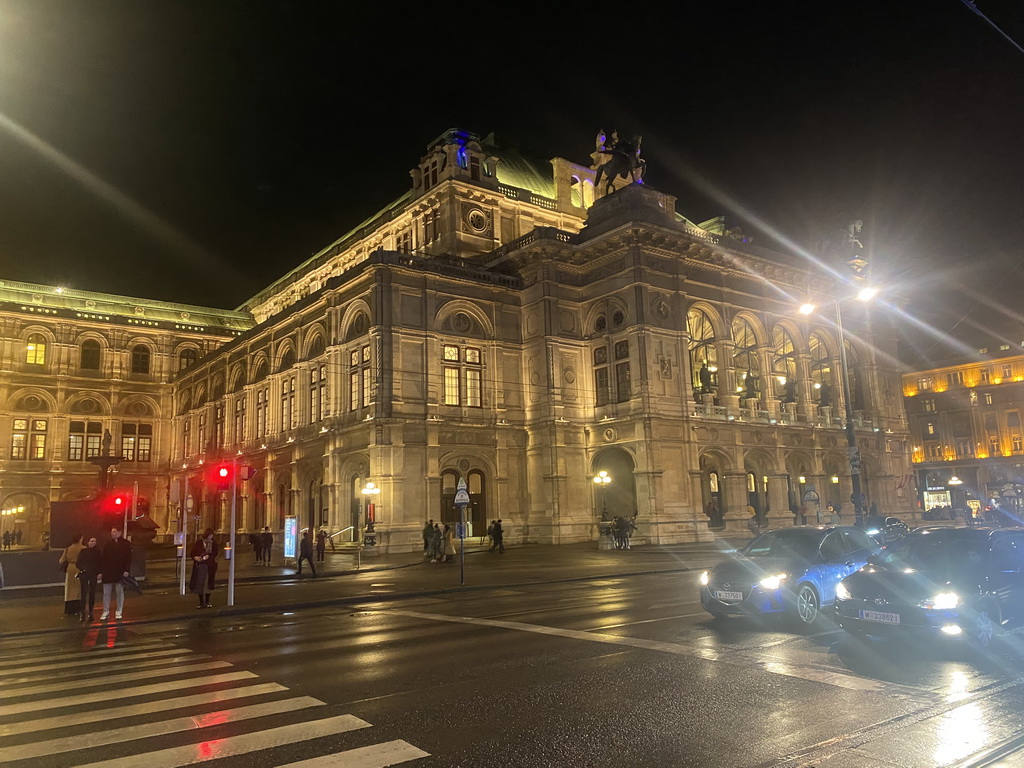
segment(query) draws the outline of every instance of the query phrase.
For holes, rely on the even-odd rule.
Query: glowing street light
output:
[[[611,483],[612,479],[607,471],[602,470],[597,475],[593,477],[593,481],[597,487],[601,490],[602,508],[602,520],[607,522],[608,518],[607,512],[606,493],[607,485]]]
[[[372,499],[377,495],[381,493],[381,489],[375,486],[372,481],[368,481],[361,491],[364,501],[364,514],[366,523],[364,543],[371,546],[376,544],[375,521],[375,506]]]

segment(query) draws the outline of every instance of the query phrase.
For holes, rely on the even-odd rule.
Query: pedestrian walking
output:
[[[130,543],[122,538],[122,528],[113,526],[110,533],[112,538],[103,548],[100,559],[100,573],[103,585],[103,611],[99,620],[104,621],[108,620],[112,595],[116,592],[116,602],[115,619],[122,620],[124,601],[124,586],[121,579],[130,575],[132,548]]]
[[[424,556],[426,557],[430,556],[432,544],[434,521],[429,518],[423,529],[422,535],[424,546]]]
[[[212,528],[207,528],[200,539],[195,542],[190,551],[190,556],[193,562],[190,580],[190,591],[196,594],[199,598],[198,609],[212,607],[211,600],[216,572],[218,568],[217,558],[219,554],[219,546],[214,539],[214,532]]]
[[[256,531],[250,537],[253,550],[255,557],[255,565],[261,565],[263,560],[263,541],[261,533],[262,532]]]
[[[503,537],[504,533],[501,519],[497,519],[494,523],[492,534],[494,539],[494,548],[500,553],[505,553],[505,548],[503,542]]]
[[[79,572],[77,564],[78,554],[85,548],[82,544],[82,534],[75,534],[72,539],[72,544],[67,547],[62,554],[59,561],[59,566],[65,575],[64,594],[64,617],[72,616],[78,619],[81,613],[81,584],[77,577]]]
[[[444,558],[443,562],[450,563],[454,562],[454,557],[456,553],[454,542],[454,532],[450,525],[446,525],[444,531],[444,547],[443,552]]]
[[[321,563],[324,561],[327,538],[326,532],[322,528],[317,532],[316,545],[317,562]]]
[[[486,531],[489,547],[488,551],[493,552],[494,550],[494,542],[493,531],[495,522],[493,519],[489,524]]]
[[[2,542],[3,550],[9,550],[11,547],[12,535],[10,531],[4,531],[2,537]]]
[[[302,575],[302,568],[303,560],[308,561],[314,579],[317,575],[313,559],[313,547],[310,532],[307,528],[302,534],[297,562],[297,571],[298,575]]]
[[[443,535],[440,522],[436,522],[433,527],[431,542],[431,562],[441,562],[443,555]]]
[[[271,563],[271,557],[274,538],[268,526],[265,526],[261,535],[262,547],[262,564],[268,567]]]
[[[99,577],[101,552],[97,537],[93,536],[88,539],[85,547],[78,553],[76,561],[81,598],[81,621],[93,622],[97,581]]]

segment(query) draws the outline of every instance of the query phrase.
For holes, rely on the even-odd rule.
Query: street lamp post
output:
[[[857,442],[853,419],[852,392],[840,301],[838,297],[834,297],[835,314],[840,354],[841,380],[843,391],[845,426],[845,432],[851,476],[852,491],[851,500],[854,506],[855,518],[855,525],[863,527],[865,497],[862,490],[860,451]],[[856,297],[862,301],[870,301],[877,293],[877,289],[870,287],[863,287]],[[800,314],[810,315],[817,308],[811,303],[805,303],[799,308]]]
[[[376,546],[375,518],[375,513],[373,499],[376,495],[380,494],[381,489],[376,487],[372,481],[368,481],[361,491],[363,495],[364,503],[364,518],[366,522],[364,541],[365,546]]]
[[[609,520],[608,515],[606,499],[606,493],[607,485],[611,483],[612,479],[607,471],[602,470],[597,475],[593,477],[593,481],[601,492],[602,512],[601,519],[603,523]]]

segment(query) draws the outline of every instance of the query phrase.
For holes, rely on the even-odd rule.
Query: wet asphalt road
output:
[[[956,649],[849,643],[825,621],[808,634],[795,631],[785,621],[713,620],[699,608],[696,571],[545,585],[333,608],[93,630],[84,639],[73,635],[0,641],[0,683],[8,694],[0,704],[0,761],[32,768],[58,768],[128,756],[127,764],[157,768],[185,758],[231,754],[237,741],[252,753],[220,759],[215,765],[279,766],[335,753],[335,759],[308,765],[383,766],[387,758],[358,762],[389,743],[410,766],[820,766],[824,768],[958,765],[980,751],[1020,733],[1024,686],[1017,684],[1024,665],[1018,653],[977,660]],[[73,716],[84,709],[114,706],[122,701],[160,710],[45,729],[42,715]],[[54,692],[16,694],[55,682],[68,696],[108,692],[108,700],[46,709],[41,713],[16,709],[18,704],[53,700]],[[268,684],[281,689],[227,702],[197,701],[178,708],[159,709],[166,699]],[[117,727],[112,743],[79,750],[74,739]],[[43,742],[60,751],[17,761],[18,747]],[[161,733],[166,723],[219,712],[185,731]],[[139,669],[151,677],[106,684],[105,678]],[[235,707],[268,705],[233,723]],[[204,682],[207,675],[246,674],[243,680]],[[133,696],[132,686],[163,684],[165,689]],[[75,660],[104,658],[111,660],[87,669]],[[156,729],[144,738],[132,739],[131,728]],[[1011,756],[997,765],[1020,765]],[[350,721],[367,724],[342,731]]]

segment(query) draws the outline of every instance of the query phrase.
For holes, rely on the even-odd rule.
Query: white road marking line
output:
[[[587,631],[595,631],[613,629],[672,620],[707,615],[704,611],[697,613],[692,613],[630,622],[610,625],[602,625],[584,630]]]
[[[172,648],[160,651],[141,653],[130,656],[126,655],[113,658],[98,658],[82,654],[83,658],[73,661],[68,661],[54,664],[48,663],[42,663],[31,666],[20,667],[0,672],[0,678],[32,672],[71,669],[106,664],[128,663],[140,660],[172,656],[176,654],[191,653],[188,649],[180,648]]]
[[[28,661],[37,661],[41,656],[50,661],[68,661],[86,657],[95,654],[107,657],[115,657],[125,654],[132,654],[147,651],[167,649],[174,649],[176,647],[164,642],[146,642],[112,648],[101,646],[85,649],[48,655],[45,650],[23,655],[17,658],[6,656],[0,663],[0,669],[20,666]]]
[[[164,693],[168,691],[179,692],[183,690],[220,683],[257,678],[255,674],[244,671],[238,671],[198,678],[190,678],[118,690],[114,693],[106,690],[87,694],[5,705],[0,705],[0,717],[28,712],[56,709],[86,704],[107,702],[115,695],[119,700],[130,697]]]
[[[0,725],[0,737],[16,734],[63,728],[97,722],[103,722],[125,717],[133,717],[182,708],[188,708],[238,699],[288,691],[288,687],[275,683],[264,683],[245,687],[224,689],[207,693],[189,695],[124,706],[101,709],[89,709],[69,715],[45,717],[40,719],[5,725]]]
[[[227,668],[233,665],[227,661],[212,661],[153,670],[145,670],[129,673],[109,675],[100,678],[77,681],[70,683],[65,682],[10,690],[5,690],[5,698],[11,698],[48,693],[66,691],[70,685],[76,689],[97,687],[114,683],[129,682],[142,679]]]
[[[176,768],[197,763],[256,752],[272,748],[334,735],[338,733],[370,727],[369,723],[351,715],[343,715],[318,720],[308,721],[199,743],[138,754],[89,764],[83,768],[166,768]]]
[[[387,742],[287,764],[279,768],[383,768],[412,760],[430,756],[430,754],[402,740]]]
[[[741,664],[716,650],[678,644],[576,630],[571,630],[512,622],[441,615],[389,609],[388,613],[435,621],[441,621],[494,627],[587,641],[621,645],[679,655],[691,656],[748,667],[751,661],[745,659],[745,664]],[[883,690],[892,687],[888,683],[855,676],[774,662],[753,660],[753,664],[768,672],[793,677],[799,677],[821,683],[858,690]]]
[[[272,702],[252,705],[203,714],[129,726],[105,731],[93,732],[67,737],[29,743],[0,749],[0,762],[28,759],[79,750],[107,746],[150,737],[189,731],[317,706],[321,706],[325,703],[312,697],[298,697]]]
[[[210,659],[207,655],[189,653],[167,658],[145,661],[105,662],[109,665],[114,665],[117,671],[138,670],[177,664],[184,664]],[[76,686],[89,680],[90,678],[109,674],[110,670],[100,667],[87,667],[62,670],[61,674],[65,676],[75,676],[75,680],[67,683],[68,686]],[[41,671],[34,674],[6,679],[0,679],[0,686],[17,685],[42,680],[53,680],[54,674]]]

